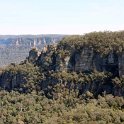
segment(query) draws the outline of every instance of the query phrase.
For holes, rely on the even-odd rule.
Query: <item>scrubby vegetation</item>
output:
[[[99,95],[98,99],[93,99],[89,94],[87,91],[87,99],[84,99],[82,95],[80,98],[77,98],[77,94],[72,90],[71,90],[70,94],[67,88],[64,88],[59,85],[56,85],[54,89],[58,95],[59,96],[52,99],[53,100],[49,99],[41,93],[36,94],[36,92],[34,92],[26,94],[21,94],[17,92],[12,91],[12,92],[1,91],[0,93],[0,97],[1,101],[0,102],[0,123],[3,124],[36,124],[40,123],[47,124],[111,124],[109,123],[117,124],[115,123],[120,124],[124,123],[124,110],[123,112],[124,99],[121,97],[114,97],[111,95],[107,95],[103,97]]]
[[[94,51],[99,53],[102,55],[107,55],[110,51],[114,51],[118,54],[124,50],[124,37],[123,32],[92,32],[94,33],[87,34],[83,36],[72,36],[66,37],[62,40],[61,40],[56,49],[52,46],[46,53],[42,53],[35,62],[32,63],[27,60],[19,64],[11,64],[6,68],[0,70],[0,87],[1,85],[0,94],[0,124],[64,124],[124,124],[124,78],[119,76],[113,77],[112,73],[108,72],[99,72],[95,70],[85,72],[77,71],[54,70],[53,66],[54,62],[54,58],[57,56],[58,61],[57,66],[69,55],[75,51],[80,52],[83,47],[86,46],[94,49]]]
[[[81,48],[85,46],[93,48],[94,50],[95,51],[101,54],[105,55],[112,51],[114,51],[118,53],[122,52],[122,51],[124,48],[124,33],[123,31],[121,32],[94,32],[86,34],[83,36],[68,36],[66,37],[60,42],[59,47],[64,49],[65,51],[65,49],[69,50],[78,49],[78,50],[83,49]]]
[[[119,124],[124,123],[124,110],[123,112],[124,106],[124,101],[123,97],[115,96],[111,94],[107,94],[102,91],[101,94],[98,91],[98,89],[103,87],[104,83],[108,83],[109,87],[109,80],[112,74],[108,74],[96,72],[89,74],[80,73],[72,72],[73,73],[67,72],[55,72],[51,71],[43,73],[38,68],[29,63],[26,64],[16,65],[12,65],[2,72],[7,73],[14,75],[23,75],[24,82],[17,86],[9,87],[11,90],[7,90],[1,89],[0,94],[0,123],[3,124],[32,124],[37,124],[39,123],[48,124],[103,124],[115,123]],[[91,84],[96,83],[98,87],[90,87],[90,89],[85,88],[83,89],[79,89],[76,87],[81,85],[79,84]],[[123,81],[118,78],[113,79],[113,83],[122,86]],[[43,82],[50,84],[43,90],[42,87]]]

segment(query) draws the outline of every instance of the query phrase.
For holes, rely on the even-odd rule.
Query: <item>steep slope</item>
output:
[[[99,94],[103,95],[106,94],[111,94],[115,96],[124,96],[124,79],[123,77],[124,73],[123,69],[124,65],[124,59],[123,55],[124,47],[124,42],[123,38],[124,32],[96,32],[94,33],[87,34],[83,36],[74,36],[66,37],[61,40],[58,45],[48,45],[41,51],[35,48],[31,49],[31,50],[27,59],[19,65],[13,64],[2,72],[1,77],[0,83],[2,88],[9,90],[16,90],[20,92],[20,87],[22,92],[31,92],[34,90],[38,91],[43,90],[45,94],[48,98],[54,98],[55,93],[54,92],[54,86],[60,84],[64,87],[68,88],[70,93],[71,90],[78,91],[78,96],[85,94],[90,91],[93,97],[98,97]],[[24,75],[22,74],[24,70]],[[26,79],[25,81],[22,79]]]

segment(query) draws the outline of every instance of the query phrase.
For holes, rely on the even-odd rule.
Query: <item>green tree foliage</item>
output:
[[[68,36],[64,38],[60,42],[58,46],[60,48],[64,50],[66,49],[67,50],[72,51],[76,49],[76,50],[80,50],[81,49],[85,46],[89,47],[94,49],[94,51],[99,53],[103,55],[107,55],[109,52],[114,51],[117,53],[119,53],[123,51],[124,49],[124,33],[123,31],[121,32],[94,32],[86,34],[83,36],[77,36],[79,35],[73,36]]]
[[[101,123],[105,124],[110,123],[116,123],[120,124],[124,123],[124,114],[122,106],[124,103],[124,99],[121,97],[114,97],[110,95],[108,95],[104,97],[99,96],[98,100],[94,99],[84,100],[85,99],[76,98],[76,94],[72,91],[71,92],[72,96],[69,96],[67,87],[58,91],[59,95],[57,98],[52,100],[45,97],[45,96],[41,95],[41,93],[37,94],[33,92],[29,94],[21,94],[17,92],[12,92],[0,91],[0,100],[1,98],[0,105],[0,123],[2,124],[6,123],[13,124],[27,124],[31,123],[35,124],[39,123],[48,124],[62,124],[66,123],[83,124],[96,123],[101,124]],[[60,84],[54,89],[57,89],[57,87],[61,88]]]
[[[34,64],[29,63],[26,61],[18,65],[12,64],[6,68],[0,70],[0,83],[1,87],[0,92],[0,124],[63,124],[124,124],[124,78],[114,77],[109,73],[101,72],[94,71],[85,73],[81,72],[65,71],[54,71],[52,68],[54,56],[58,56],[62,60],[67,56],[80,51],[84,46],[92,48],[96,52],[100,53],[102,55],[107,55],[109,52],[114,51],[118,54],[124,50],[124,32],[94,32],[92,33],[86,34],[83,36],[68,36],[61,40],[56,49],[56,51],[54,47],[50,46],[51,47],[46,53],[42,53]]]
[[[39,82],[40,79],[42,79],[42,75],[39,71],[38,67],[34,66],[33,64],[27,63],[25,64],[13,65],[13,64],[9,66],[4,70],[3,71],[1,75],[2,80],[4,80],[3,84],[2,84],[4,88],[12,90],[17,90],[21,92],[30,92],[37,89],[40,83]]]

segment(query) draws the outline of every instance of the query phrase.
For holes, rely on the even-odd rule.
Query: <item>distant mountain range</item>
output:
[[[40,51],[45,46],[43,45],[47,45],[51,44],[56,43],[61,40],[64,36],[65,35],[59,35],[55,34],[55,35],[50,34],[52,35],[47,34],[49,35],[0,35],[0,67],[1,67],[5,66],[11,63],[19,63],[25,59],[28,55],[30,50],[32,47],[37,47]]]

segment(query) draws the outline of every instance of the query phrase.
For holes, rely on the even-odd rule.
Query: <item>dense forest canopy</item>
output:
[[[68,36],[63,38],[60,42],[59,45],[61,48],[69,50],[75,49],[79,49],[79,50],[83,47],[85,46],[90,47],[92,47],[95,51],[100,53],[103,54],[107,54],[112,51],[114,51],[118,53],[122,52],[124,49],[124,31],[118,32],[111,32],[108,31],[104,32],[94,32],[83,35]]]
[[[108,53],[113,51],[117,54],[124,52],[124,31],[120,32],[94,32],[83,35],[67,36],[62,39],[57,45],[49,46],[46,52],[42,51],[40,55],[38,55],[38,50],[35,48],[32,49],[29,56],[27,59],[19,64],[12,63],[5,68],[0,70],[0,123],[3,124],[42,124],[106,124],[123,124],[124,122],[124,77],[114,76],[109,72],[100,72],[94,69],[95,70],[87,72],[79,71],[69,71],[64,69],[60,70],[54,70],[54,66],[58,66],[65,62],[64,59],[72,54],[76,51],[76,52],[80,53],[83,48],[85,47],[89,48],[98,53],[102,55],[107,55]],[[28,58],[32,57],[31,59]]]

